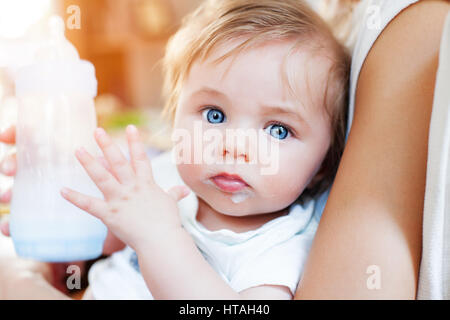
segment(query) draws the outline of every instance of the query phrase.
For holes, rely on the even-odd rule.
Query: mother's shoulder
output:
[[[414,79],[421,79],[431,78],[427,84],[432,91],[434,87],[434,79],[437,68],[441,38],[445,20],[450,11],[450,5],[449,1],[429,0],[422,0],[406,8],[393,18],[380,34],[368,53],[361,68],[357,83],[355,85],[355,100],[360,96],[365,84],[374,89],[383,89],[382,93],[387,95],[397,90],[411,90],[415,86],[410,82]],[[403,89],[399,86],[406,86]]]

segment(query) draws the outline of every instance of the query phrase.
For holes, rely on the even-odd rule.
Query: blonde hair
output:
[[[315,40],[308,43],[317,43],[321,51],[329,57],[332,62],[329,72],[324,101],[325,108],[330,117],[332,126],[332,138],[331,144],[320,171],[321,178],[304,191],[303,195],[313,196],[326,190],[333,181],[345,142],[347,99],[350,58],[348,53],[344,46],[336,40],[326,23],[302,0],[207,0],[196,10],[185,18],[180,28],[169,41],[163,63],[163,67],[165,79],[164,86],[164,94],[167,102],[162,114],[173,121],[175,114],[181,89],[193,63],[198,60],[206,59],[213,49],[220,45],[239,38],[245,39],[236,47],[229,50],[221,59],[237,54],[243,50],[259,43],[272,40],[295,39],[294,47],[303,45],[305,40]]]

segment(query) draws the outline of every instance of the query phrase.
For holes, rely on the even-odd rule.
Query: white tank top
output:
[[[450,299],[450,92],[449,88],[450,80],[450,14],[448,14],[445,23],[442,36],[440,49],[439,64],[436,79],[433,106],[430,124],[427,165],[427,174],[423,223],[423,244],[418,295],[418,299]]]
[[[424,205],[423,226],[423,243],[417,299],[450,299],[450,92],[448,88],[450,81],[450,14],[446,22],[441,43],[439,67],[437,75],[430,129],[428,153],[426,188]],[[391,20],[404,9],[418,1],[419,0],[363,0],[358,6],[354,13],[354,22],[358,24],[353,26],[359,31],[354,42],[349,45],[353,48],[350,81],[350,98],[347,137],[350,130],[354,114],[355,96],[358,78],[363,64],[371,48],[378,37]]]

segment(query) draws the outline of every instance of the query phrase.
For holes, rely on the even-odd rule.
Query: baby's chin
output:
[[[217,196],[212,199],[208,197],[202,197],[203,202],[204,202],[210,207],[217,212],[225,215],[234,216],[244,216],[252,214],[253,205],[249,199],[244,200],[239,203],[236,203],[231,200],[231,194],[230,197],[228,196],[218,198]]]
[[[246,194],[242,195],[237,193],[236,194],[232,194],[221,197],[216,197],[212,198],[204,197],[202,199],[206,204],[219,213],[225,215],[237,217],[241,217],[262,214],[269,213],[277,210],[267,210],[267,207],[261,207],[261,200]]]

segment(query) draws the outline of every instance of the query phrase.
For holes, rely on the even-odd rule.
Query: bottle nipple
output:
[[[17,71],[15,76],[16,88],[16,95],[20,96],[32,93],[46,94],[50,95],[60,93],[81,94],[92,98],[97,95],[97,81],[95,75],[95,69],[93,65],[85,60],[81,60],[75,47],[66,38],[64,34],[65,24],[63,19],[58,16],[53,16],[48,20],[46,37],[37,44],[32,64],[24,67]]]
[[[48,60],[62,59],[79,60],[79,56],[77,51],[75,47],[65,38],[65,27],[64,20],[60,17],[56,15],[49,18],[48,27],[48,31],[49,39],[45,41],[41,48],[37,50],[36,57],[35,57],[37,61]]]

